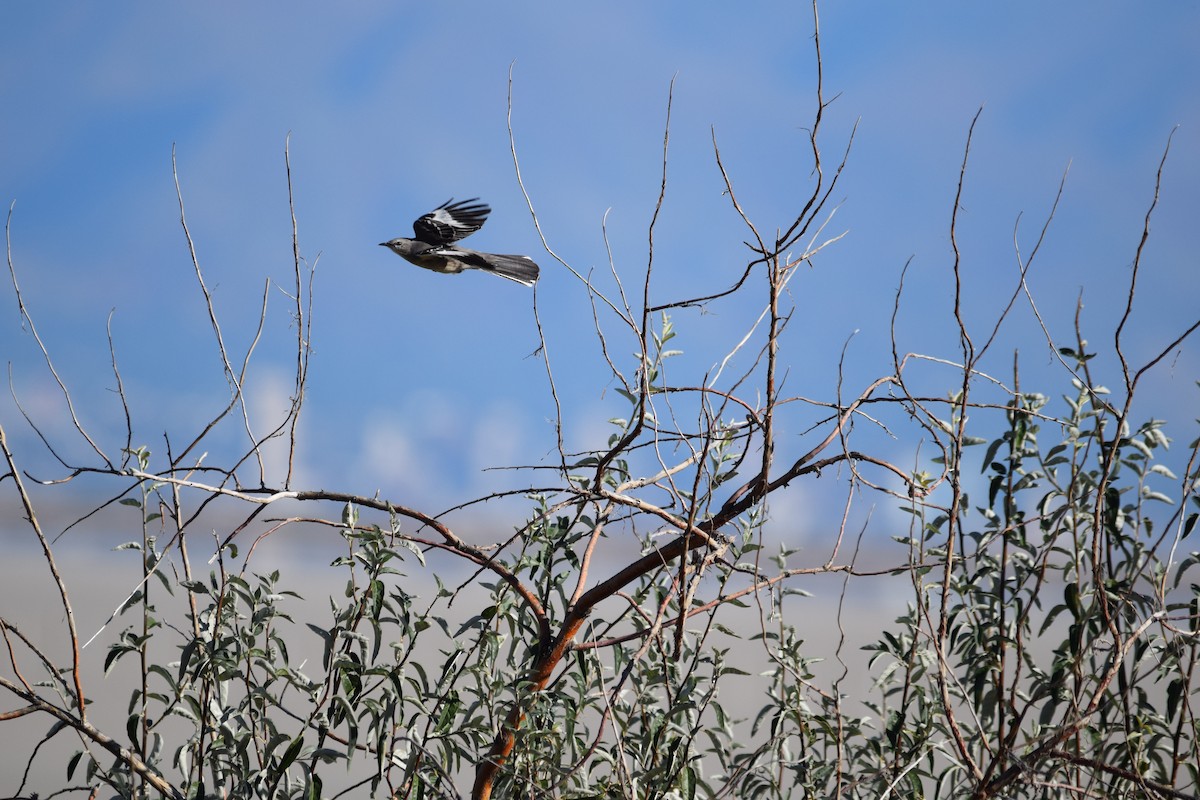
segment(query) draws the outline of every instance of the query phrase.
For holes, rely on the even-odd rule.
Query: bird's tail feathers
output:
[[[503,277],[517,282],[527,286],[532,286],[537,281],[540,271],[538,265],[526,256],[518,255],[490,254],[481,254],[486,264],[485,269]]]

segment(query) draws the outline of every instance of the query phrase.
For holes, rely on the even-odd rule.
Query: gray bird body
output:
[[[469,269],[477,269],[492,273],[527,286],[533,286],[539,275],[539,267],[530,258],[520,255],[490,254],[459,247],[452,244],[481,228],[491,210],[486,204],[476,203],[477,198],[456,203],[448,201],[414,222],[414,239],[399,237],[380,244],[416,266],[444,274],[457,274]]]

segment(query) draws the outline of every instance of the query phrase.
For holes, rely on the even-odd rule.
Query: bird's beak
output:
[[[382,242],[378,244],[380,245],[378,246],[388,246],[388,242]]]

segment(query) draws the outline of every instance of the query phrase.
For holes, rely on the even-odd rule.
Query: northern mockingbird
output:
[[[380,244],[415,265],[443,274],[456,274],[468,269],[480,269],[531,287],[539,277],[539,267],[527,256],[483,253],[452,245],[457,241],[480,229],[491,210],[487,204],[477,202],[479,197],[455,203],[452,199],[413,222],[415,238],[396,238]]]

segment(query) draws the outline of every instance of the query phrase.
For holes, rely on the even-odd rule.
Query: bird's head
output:
[[[412,240],[400,237],[384,242],[379,243],[379,246],[387,247],[398,255],[404,255],[410,253],[413,242]]]

